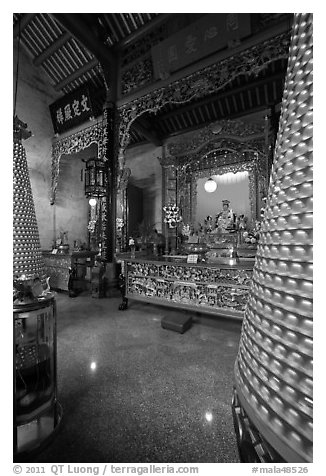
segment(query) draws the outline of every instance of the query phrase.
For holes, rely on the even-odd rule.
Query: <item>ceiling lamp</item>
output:
[[[85,178],[85,195],[88,197],[102,197],[106,195],[106,182],[105,163],[100,159],[91,158],[86,161]]]
[[[206,192],[210,193],[214,192],[217,188],[217,183],[211,178],[210,178],[205,182],[204,187]]]

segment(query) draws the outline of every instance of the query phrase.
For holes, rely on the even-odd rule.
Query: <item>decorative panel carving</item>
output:
[[[158,27],[152,30],[145,35],[135,41],[123,50],[122,55],[122,59],[121,66],[123,67],[129,64],[143,56],[144,54],[148,54],[153,46],[166,38],[169,32],[165,25],[159,25]]]
[[[154,298],[156,302],[161,301],[193,308],[204,311],[213,309],[230,311],[243,312],[245,308],[252,277],[252,269],[229,267],[207,266],[190,266],[186,264],[171,264],[147,262],[126,261],[127,277],[127,296],[131,298]]]
[[[124,70],[121,76],[121,94],[124,95],[132,92],[152,82],[153,80],[153,68],[152,61],[151,57],[145,57],[133,64],[129,67]]]
[[[209,145],[209,150],[223,146],[227,147],[228,143],[232,143],[232,147],[242,151],[244,147],[244,142],[251,149],[257,148],[257,151],[265,153],[265,143],[262,137],[264,134],[264,124],[255,124],[246,122],[239,120],[222,120],[211,124],[197,132],[193,133],[186,140],[182,139],[177,140],[168,144],[167,148],[168,152],[168,157],[172,155],[179,158],[179,162],[183,156],[188,157],[192,154],[196,158],[196,152],[203,154],[208,150],[203,150],[206,144]]]
[[[169,25],[169,19],[167,22],[150,31],[134,42],[123,49],[122,54],[121,67],[124,71],[122,79],[123,85],[121,89],[121,94],[124,95],[139,88],[144,85],[154,81],[152,61],[150,54],[151,48],[167,38],[171,33],[173,31],[180,31],[180,26],[174,24],[174,28]],[[253,31],[256,33],[265,29],[271,24],[285,20],[291,16],[288,14],[253,14],[252,25]],[[148,63],[146,66],[147,74],[145,83],[136,82],[132,76],[133,72],[138,73],[137,66],[135,68],[135,61],[138,60],[137,64]],[[146,60],[143,56],[147,56]]]
[[[146,112],[156,113],[162,107],[166,104],[171,103],[177,104],[186,103],[196,98],[199,99],[219,90],[231,81],[240,75],[256,75],[261,71],[266,68],[268,64],[279,59],[288,57],[288,52],[290,36],[289,33],[284,33],[272,38],[251,47],[235,55],[229,57],[172,83],[165,87],[157,89],[120,107],[119,109],[120,117],[120,142],[121,156],[122,160],[120,166],[123,166],[123,153],[129,142],[129,130],[133,121],[142,114]]]
[[[51,191],[51,205],[55,202],[56,191],[58,183],[61,156],[65,154],[67,155],[76,153],[87,148],[93,143],[98,144],[99,155],[102,148],[103,140],[103,127],[102,123],[96,123],[96,124],[75,133],[67,137],[60,139],[54,141],[52,148]]]

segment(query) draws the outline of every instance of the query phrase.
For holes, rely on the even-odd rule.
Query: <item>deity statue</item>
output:
[[[222,202],[223,210],[217,214],[216,219],[216,226],[219,231],[223,233],[227,233],[228,232],[234,228],[234,214],[231,208],[230,207],[230,201],[228,200],[222,200]]]

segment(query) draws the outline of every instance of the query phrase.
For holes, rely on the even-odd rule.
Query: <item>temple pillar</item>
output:
[[[116,240],[116,222],[117,170],[118,129],[115,125],[117,121],[116,119],[117,113],[115,102],[108,100],[104,103],[103,114],[103,138],[101,155],[106,165],[107,185],[107,191],[104,203],[102,218],[102,228],[103,244],[101,252],[102,260],[106,265],[105,277],[106,283],[106,296],[110,297],[116,294],[117,290],[117,274],[115,258]]]

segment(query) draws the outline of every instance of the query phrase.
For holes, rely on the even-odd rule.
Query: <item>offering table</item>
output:
[[[136,257],[132,258],[129,253],[122,253],[117,256],[117,261],[122,263],[122,274],[125,280],[125,300],[130,299],[178,308],[189,309],[198,312],[233,318],[242,319],[249,293],[254,263],[254,258],[245,257],[238,259],[219,258],[215,257],[211,262],[201,261],[194,263],[187,262],[187,257]]]

